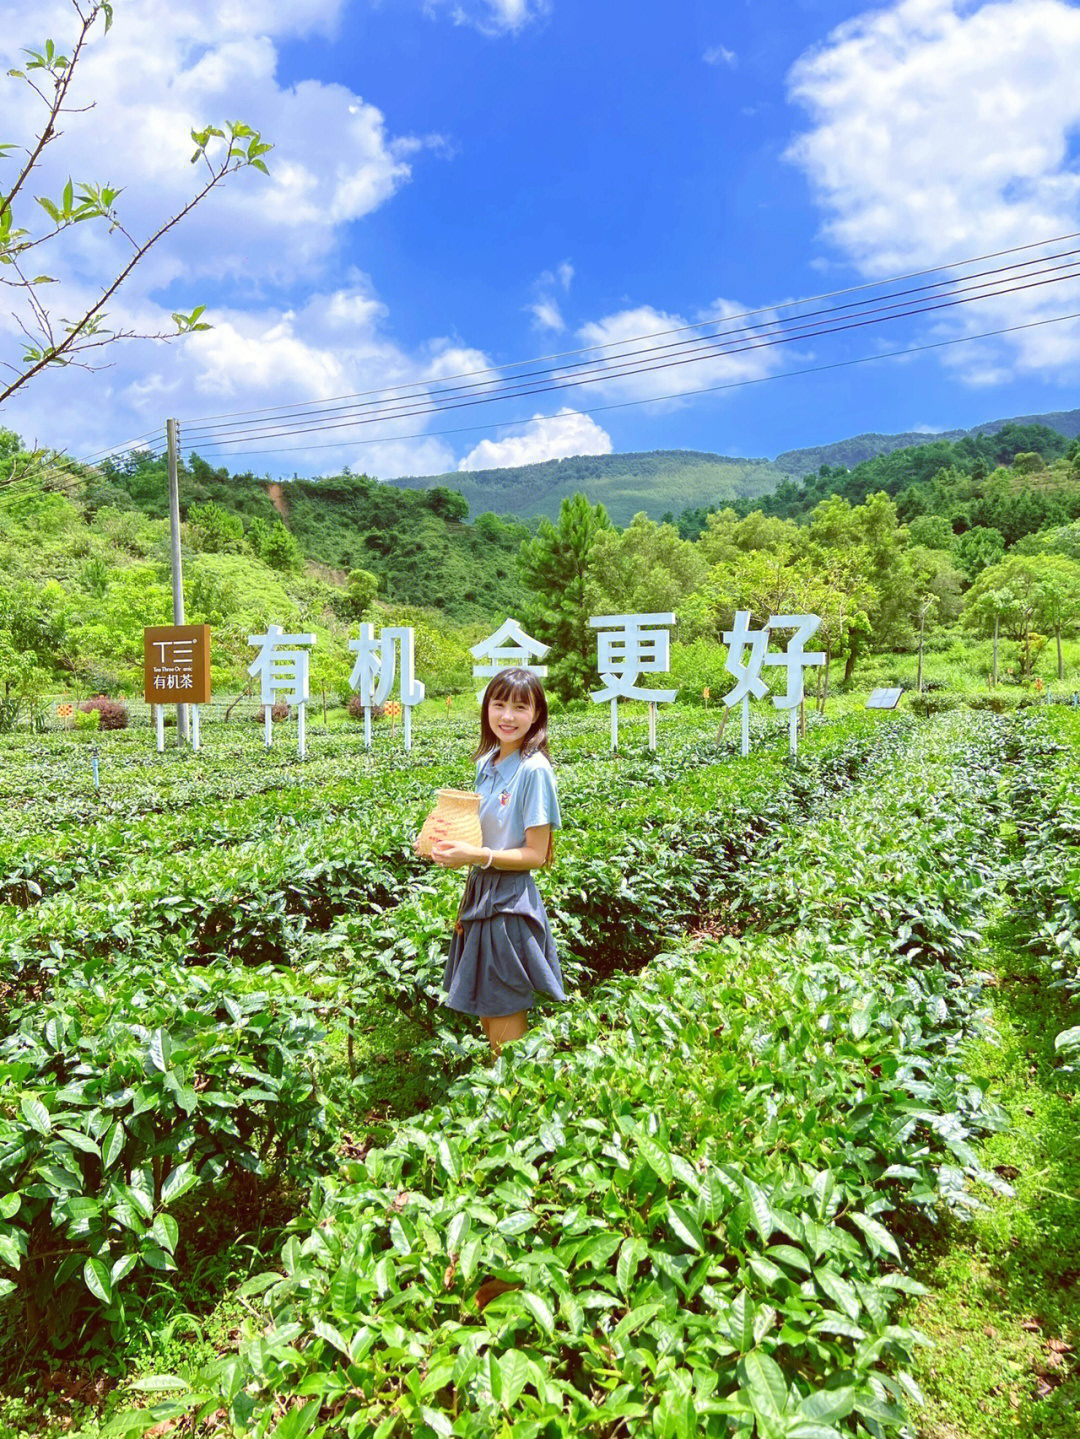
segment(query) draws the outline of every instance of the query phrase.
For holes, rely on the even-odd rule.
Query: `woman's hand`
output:
[[[462,842],[440,839],[433,844],[432,857],[435,863],[446,868],[458,868],[481,863],[483,859],[483,849]]]

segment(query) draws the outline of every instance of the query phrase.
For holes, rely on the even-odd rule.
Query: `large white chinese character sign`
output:
[[[786,693],[771,695],[775,708],[789,710],[789,744],[792,755],[796,754],[799,711],[804,699],[804,672],[806,668],[825,664],[825,655],[820,652],[807,652],[804,646],[821,625],[820,617],[812,615],[771,615],[764,630],[749,629],[750,615],[748,611],[737,611],[732,630],[724,633],[723,640],[730,647],[725,668],[738,682],[723,698],[728,708],[742,702],[742,755],[749,754],[749,700],[751,695],[760,699],[770,692],[761,677],[762,666],[783,667],[787,672]],[[778,629],[795,630],[783,653],[768,653],[769,634]]]
[[[611,748],[616,751],[618,744],[618,698],[639,699],[649,703],[650,748],[655,749],[655,704],[673,702],[677,691],[673,689],[658,690],[645,688],[637,683],[643,673],[668,673],[670,668],[670,627],[676,621],[673,613],[596,616],[589,619],[590,626],[597,629],[597,669],[604,688],[591,694],[594,703],[609,701],[611,706]]]
[[[349,681],[350,687],[359,694],[364,713],[365,745],[371,747],[371,707],[385,705],[392,690],[400,658],[399,697],[403,715],[403,734],[405,750],[411,750],[411,709],[425,698],[425,685],[415,679],[415,635],[413,627],[386,627],[377,639],[372,624],[361,624],[358,638],[349,641],[349,648],[357,655]]]
[[[157,626],[144,628],[144,699],[149,706],[156,707],[158,750],[164,750],[164,705],[172,703],[192,705],[191,741],[195,750],[199,748],[199,705],[210,702],[211,694],[210,663],[210,625]]]
[[[488,663],[473,665],[473,677],[491,679],[501,668],[512,667],[525,668],[541,678],[547,677],[547,666],[530,663],[532,659],[544,659],[550,648],[527,635],[513,618],[507,618],[503,625],[493,634],[470,649],[471,656]],[[477,692],[477,699],[482,701],[484,690]]]
[[[279,625],[271,624],[263,635],[249,635],[248,645],[259,646],[259,653],[248,669],[249,674],[259,677],[261,698],[264,709],[265,742],[268,749],[272,742],[272,707],[279,700],[298,706],[298,744],[300,757],[304,759],[306,751],[306,705],[309,699],[309,649],[317,642],[314,634],[285,634]],[[300,646],[304,648],[284,648],[288,646]]]
[[[768,628],[756,631],[750,629],[750,611],[737,611],[734,618],[733,630],[724,632],[722,637],[729,650],[724,669],[738,681],[733,689],[723,696],[723,702],[729,709],[739,702],[742,706],[742,728],[741,751],[744,756],[749,754],[749,702],[751,694],[760,700],[769,692],[760,676],[769,640]],[[748,649],[749,655],[745,662],[743,656]]]

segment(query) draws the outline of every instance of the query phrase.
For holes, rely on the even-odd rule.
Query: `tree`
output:
[[[227,124],[225,130],[212,126],[190,132],[195,148],[191,163],[204,162],[206,173],[191,199],[144,238],[133,236],[124,225],[116,204],[122,190],[90,181],[67,182],[60,196],[37,195],[33,207],[29,189],[48,149],[61,135],[61,117],[75,111],[73,84],[89,35],[100,18],[107,33],[113,21],[111,0],[71,0],[79,23],[71,51],[65,55],[50,38],[37,51],[30,50],[24,67],[8,74],[28,86],[45,107],[45,123],[22,152],[12,143],[0,143],[0,161],[15,161],[17,174],[0,191],[0,284],[12,291],[15,324],[22,335],[22,356],[0,364],[13,377],[0,382],[0,405],[48,367],[74,364],[95,369],[86,356],[131,337],[165,339],[210,327],[201,317],[205,307],[197,305],[190,313],[174,312],[175,332],[146,335],[107,325],[108,305],[149,251],[190,213],[215,188],[238,170],[256,169],[268,174],[263,157],[272,147],[245,123]],[[99,221],[108,236],[118,235],[131,249],[119,260],[115,275],[101,286],[89,301],[78,300],[71,318],[54,318],[63,313],[56,302],[47,302],[48,287],[60,283],[42,270],[59,239],[80,224]]]
[[[469,511],[468,501],[458,492],[443,486],[436,486],[426,492],[426,500],[432,512],[448,521],[463,522],[467,519]]]
[[[296,539],[279,518],[266,532],[260,546],[260,557],[273,568],[286,572],[303,569],[304,558],[303,553]]]
[[[995,680],[996,676],[996,644],[999,627],[1019,645],[1022,675],[1025,680],[1031,676],[1034,656],[1040,644],[1046,642],[1035,634],[1034,623],[1040,605],[1039,578],[1045,560],[1015,555],[982,571],[966,597],[963,618],[965,624],[995,637]]]
[[[868,642],[882,648],[909,641],[915,604],[915,578],[906,548],[908,533],[898,522],[896,505],[884,491],[871,494],[863,504],[853,507],[847,500],[835,495],[821,502],[811,514],[809,532],[817,562],[835,573],[837,588],[852,612],[847,623],[847,654],[843,681],[850,682],[859,652]]]
[[[362,620],[374,601],[378,588],[378,577],[364,569],[354,569],[349,574],[348,587],[342,606],[342,610],[345,617],[357,620]]]
[[[918,516],[909,523],[909,536],[911,544],[921,546],[931,550],[948,550],[952,547],[955,537],[951,524],[943,516],[932,514]]]
[[[953,548],[956,563],[972,582],[989,566],[998,564],[1004,556],[1005,544],[1001,532],[995,528],[977,525],[956,537]]]
[[[242,552],[244,545],[244,533],[243,522],[239,515],[228,511],[211,501],[201,505],[191,505],[187,514],[188,536],[194,548],[209,553]]]
[[[643,613],[677,611],[682,601],[704,582],[707,571],[706,563],[695,545],[680,538],[673,524],[656,524],[642,511],[635,515],[630,525],[621,532],[611,528],[598,533],[591,555],[586,585],[586,603],[590,613]]]
[[[546,518],[541,521],[536,537],[522,543],[518,561],[520,577],[533,598],[526,611],[526,626],[536,638],[553,647],[555,658],[549,670],[551,686],[563,699],[585,695],[595,674],[596,633],[590,626],[585,590],[590,560],[599,534],[612,528],[603,504],[591,505],[584,493],[563,499],[557,525]]]
[[[1036,623],[1055,635],[1057,658],[1057,677],[1059,682],[1064,680],[1062,637],[1064,629],[1075,630],[1080,622],[1080,566],[1061,555],[1051,554],[1042,558],[1036,601]]]

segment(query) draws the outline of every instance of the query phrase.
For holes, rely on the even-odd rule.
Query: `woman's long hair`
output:
[[[548,707],[545,693],[539,679],[529,670],[519,667],[504,668],[491,679],[485,691],[481,705],[480,726],[480,741],[473,758],[477,760],[500,748],[499,741],[491,728],[488,717],[488,704],[494,699],[530,700],[534,707],[534,718],[520,749],[521,759],[528,758],[531,754],[540,753],[550,761],[548,746]]]

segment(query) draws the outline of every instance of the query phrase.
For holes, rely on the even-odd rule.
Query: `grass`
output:
[[[933,1240],[923,1240],[913,1256],[915,1275],[933,1291],[911,1306],[907,1319],[933,1341],[934,1348],[922,1351],[915,1375],[928,1400],[917,1420],[919,1439],[1075,1439],[1080,1432],[1080,1133],[1080,1084],[1054,1059],[1053,1036],[1075,1019],[1075,1006],[1046,982],[1045,971],[1023,950],[1015,933],[1003,928],[995,947],[994,1025],[1001,1044],[979,1041],[969,1057],[969,1072],[997,1097],[1010,1116],[1009,1128],[989,1138],[980,1153],[984,1163],[1015,1187],[1013,1199],[983,1193],[985,1207],[965,1223],[950,1222]]]

